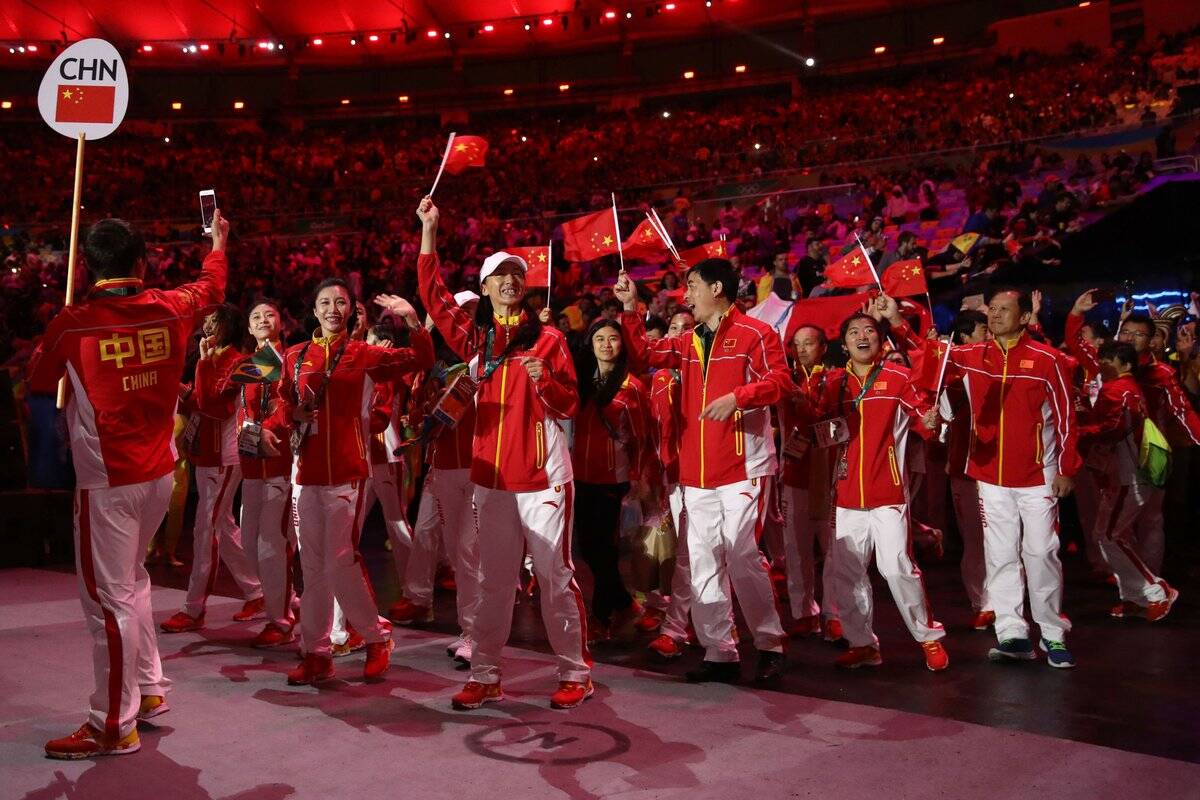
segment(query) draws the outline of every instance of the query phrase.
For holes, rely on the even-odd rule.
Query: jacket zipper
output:
[[[1004,427],[1005,423],[1004,406],[1008,359],[1009,352],[997,343],[1001,350],[1003,359],[1001,388],[1000,389],[1000,407],[998,437],[998,466],[997,485],[1003,486],[1004,438]]]

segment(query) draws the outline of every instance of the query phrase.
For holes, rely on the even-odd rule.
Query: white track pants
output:
[[[687,541],[687,511],[683,504],[683,488],[677,484],[665,487],[676,538],[674,568],[671,581],[670,598],[660,631],[681,643],[686,641],[692,603],[691,573]]]
[[[963,543],[963,553],[960,567],[961,575],[972,609],[976,612],[989,609],[985,592],[986,570],[983,539],[982,515],[977,482],[964,477],[951,477],[950,482],[951,496],[958,529]]]
[[[383,517],[401,590],[407,597],[406,573],[413,548],[413,530],[407,519],[407,509],[404,500],[404,486],[405,468],[402,462],[373,465],[373,475],[364,482],[365,505],[364,518],[370,511],[376,499],[380,502]]]
[[[810,495],[808,488],[783,486],[781,490],[781,504],[790,609],[793,619],[822,615],[826,619],[837,618],[837,607],[833,583],[832,532],[828,518],[815,520],[809,515]],[[818,543],[825,558],[822,577],[824,608],[823,613],[815,598],[815,559],[814,540]]]
[[[143,564],[147,546],[165,516],[173,487],[173,476],[169,474],[155,480],[114,488],[76,490],[74,527],[76,558],[82,607],[91,637],[95,687],[90,699],[89,723],[113,738],[125,736],[134,728],[141,695],[165,695],[171,682],[163,676],[152,615],[150,578]]]
[[[219,558],[224,561],[245,599],[252,600],[262,597],[262,590],[252,557],[243,546],[240,531],[232,512],[234,497],[242,477],[240,464],[220,467],[194,467],[198,499],[193,530],[194,557],[183,611],[194,618],[204,615],[207,598],[215,588]]]
[[[301,600],[301,628],[305,653],[329,656],[331,651],[330,635],[334,617],[334,598],[335,594],[349,622],[368,643],[383,641],[390,636],[390,628],[380,617],[363,562],[357,548],[365,511],[365,503],[360,481],[333,486],[311,485],[298,486],[297,505],[301,561],[305,585]]]
[[[705,651],[705,659],[714,662],[733,662],[740,659],[733,635],[732,592],[736,595],[747,625],[753,633],[755,647],[760,651],[782,651],[783,632],[775,605],[768,565],[757,547],[770,494],[770,483],[761,479],[750,479],[711,489],[684,487],[682,493],[687,515],[686,534],[693,590],[692,617],[698,638]]]
[[[1008,488],[982,482],[978,483],[983,519],[984,545],[987,577],[985,587],[988,603],[996,614],[995,633],[999,641],[1012,638],[1029,639],[1029,627],[1024,614],[1026,587],[1032,616],[1044,639],[1061,642],[1071,627],[1070,622],[1062,613],[1063,580],[1061,563],[1058,556],[1058,502],[1051,494],[1049,479],[1044,487]]]
[[[479,603],[480,591],[478,527],[473,508],[474,486],[470,481],[468,468],[449,470],[431,468],[426,476],[414,531],[413,547],[405,577],[406,596],[415,604],[429,606],[433,604],[434,580],[438,557],[438,542],[442,542],[455,573],[457,617],[461,632],[469,631]]]
[[[878,640],[873,631],[873,593],[868,573],[873,554],[878,571],[886,581],[902,618],[914,639],[920,642],[935,641],[945,637],[942,625],[933,619],[920,570],[911,558],[908,507],[902,504],[865,509],[835,508],[835,590],[845,637],[852,647],[869,646],[878,647]]]
[[[515,590],[524,553],[528,551],[539,584],[543,622],[551,646],[557,656],[559,680],[582,682],[589,676],[593,662],[586,645],[584,598],[575,581],[570,542],[572,526],[574,487],[571,483],[538,491],[520,492],[474,487],[474,502],[477,518],[482,521],[479,539],[479,557],[481,598],[472,629],[466,632],[474,644],[471,661],[471,679],[485,684],[500,682],[502,649],[510,634]]]
[[[1163,582],[1145,561],[1141,552],[1139,537],[1145,531],[1139,530],[1138,521],[1144,517],[1150,492],[1162,492],[1154,487],[1130,485],[1106,488],[1101,491],[1100,507],[1096,515],[1100,545],[1117,580],[1120,598],[1143,606],[1166,599]]]
[[[291,563],[295,545],[295,535],[291,509],[292,487],[287,476],[264,479],[244,479],[242,484],[241,539],[245,550],[256,557],[256,571],[262,586],[266,615],[269,621],[284,630],[290,630],[294,623],[292,611],[296,598],[291,578]]]

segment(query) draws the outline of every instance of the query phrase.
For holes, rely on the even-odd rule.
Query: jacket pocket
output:
[[[1035,433],[1036,437],[1035,444],[1035,460],[1038,465],[1041,466],[1043,462],[1044,453],[1043,452],[1043,438],[1042,440],[1043,423],[1036,424]]]
[[[888,458],[891,475],[894,485],[898,487],[901,485],[901,479],[895,452],[894,446],[888,446]]]
[[[367,455],[364,446],[362,435],[361,427],[359,424],[355,424],[353,428],[357,445],[359,458],[366,459]]]
[[[735,409],[734,416],[734,438],[735,454],[740,457],[744,455],[744,425],[742,411]]]
[[[534,429],[535,443],[535,469],[541,469],[544,467],[545,457],[545,446],[544,423],[540,421],[535,423]]]

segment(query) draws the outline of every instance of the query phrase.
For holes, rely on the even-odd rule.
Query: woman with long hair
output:
[[[632,621],[641,615],[641,608],[624,586],[618,567],[618,546],[621,506],[632,482],[641,480],[648,428],[648,401],[641,381],[629,373],[620,323],[602,318],[591,325],[577,359],[576,372],[582,379],[579,386],[580,408],[575,424],[572,460],[575,476],[577,512],[574,525],[583,558],[593,572],[594,586],[589,634],[591,641],[605,639],[611,628]]]
[[[575,707],[592,695],[591,658],[587,649],[582,596],[575,582],[570,552],[570,529],[573,512],[573,472],[563,422],[574,416],[578,403],[575,372],[562,332],[542,324],[526,300],[525,260],[501,251],[486,258],[480,272],[482,297],[473,317],[462,311],[443,282],[435,249],[439,211],[427,196],[416,209],[423,226],[418,271],[421,300],[449,345],[470,367],[478,386],[471,475],[477,519],[487,521],[478,538],[482,596],[470,633],[473,644],[470,681],[452,700],[453,708],[470,709],[502,699],[500,655],[511,628],[514,589],[526,548],[532,558],[541,593],[542,615],[549,641],[558,658],[559,688],[550,698],[553,708]]]
[[[184,435],[194,466],[198,500],[193,531],[194,556],[184,607],[160,626],[164,632],[173,633],[197,630],[203,627],[207,598],[215,586],[219,555],[224,560],[246,600],[242,609],[233,616],[236,621],[248,621],[263,612],[263,594],[253,558],[242,545],[241,533],[232,513],[233,500],[243,476],[237,446],[236,389],[221,385],[221,378],[245,356],[235,345],[243,339],[246,325],[242,313],[235,305],[223,304],[215,309],[204,321],[193,388],[186,403],[189,419]]]

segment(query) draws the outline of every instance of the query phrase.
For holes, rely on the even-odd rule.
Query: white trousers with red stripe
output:
[[[77,490],[75,496],[75,549],[82,607],[92,640],[95,689],[90,699],[89,723],[114,738],[124,737],[134,728],[142,695],[164,695],[171,685],[162,672],[151,605],[151,583],[143,562],[148,544],[166,515],[174,482],[172,473],[151,481],[114,488]]]
[[[1063,580],[1061,563],[1058,556],[1058,503],[1050,488],[1053,468],[1047,470],[1047,483],[1042,486],[1022,488],[1003,487],[983,482],[978,483],[981,504],[986,570],[985,592],[989,604],[996,615],[995,632],[998,640],[1029,638],[1029,626],[1024,614],[1026,586],[1031,614],[1044,639],[1063,642],[1072,625],[1062,613]]]
[[[781,511],[783,518],[783,528],[790,610],[794,620],[819,615],[826,619],[833,619],[838,617],[833,577],[832,532],[829,518],[813,519],[810,514],[810,494],[809,489],[784,485],[781,489]],[[824,609],[817,603],[815,596],[815,541],[824,555],[822,578]]]
[[[240,522],[242,546],[256,559],[256,572],[261,582],[267,619],[286,632],[294,625],[292,610],[296,598],[291,578],[291,563],[295,545],[295,534],[292,522],[291,504],[292,490],[290,480],[285,476],[265,479],[245,479],[242,483],[242,504]]]
[[[364,482],[365,503],[364,520],[378,498],[380,504],[398,578],[404,594],[408,597],[405,578],[413,547],[413,530],[407,519],[407,510],[404,498],[405,468],[403,462],[390,462],[385,464],[372,464],[372,476]]]
[[[365,510],[365,500],[360,481],[337,485],[302,485],[296,487],[301,562],[305,585],[301,600],[301,631],[305,653],[327,656],[331,653],[330,634],[334,619],[334,599],[335,593],[347,620],[368,643],[383,641],[390,637],[390,627],[379,617],[376,603],[358,547]]]
[[[510,634],[513,611],[514,593],[525,551],[531,557],[540,592],[543,623],[556,658],[560,681],[584,682],[589,676],[593,662],[586,645],[584,599],[575,581],[570,546],[573,510],[574,486],[570,483],[538,491],[514,492],[475,486],[474,501],[477,518],[487,522],[479,537],[480,602],[469,636],[474,644],[471,660],[471,679],[484,684],[500,682],[502,649]]]
[[[983,539],[982,516],[977,483],[972,479],[957,476],[950,478],[950,492],[957,524],[963,544],[963,552],[960,568],[961,576],[973,610],[977,612],[989,609],[985,591],[986,573]]]
[[[687,540],[688,515],[683,503],[683,488],[676,483],[665,487],[674,529],[676,534],[675,553],[675,561],[670,590],[670,600],[659,632],[667,635],[680,644],[687,639],[692,603],[691,571]]]
[[[190,616],[199,617],[204,614],[207,598],[215,589],[219,559],[223,560],[246,600],[254,600],[262,597],[262,589],[255,571],[254,560],[243,546],[240,531],[232,512],[233,501],[242,477],[240,464],[219,467],[195,467],[195,477],[198,499],[193,532],[194,557],[183,611]]]
[[[1140,550],[1140,536],[1146,532],[1137,524],[1145,515],[1145,510],[1152,492],[1163,493],[1154,487],[1135,485],[1109,486],[1101,490],[1100,506],[1096,516],[1100,545],[1117,580],[1120,598],[1143,606],[1166,599],[1165,583],[1145,561]]]
[[[867,571],[873,556],[878,571],[887,583],[902,618],[914,639],[919,642],[937,641],[945,636],[943,626],[933,618],[921,573],[911,555],[908,505],[900,504],[864,509],[835,508],[835,592],[845,637],[851,647],[879,646],[873,630],[873,591]]]
[[[426,476],[414,531],[413,546],[405,579],[406,596],[417,605],[432,606],[439,540],[443,545],[455,572],[457,617],[461,632],[469,631],[480,601],[479,550],[478,527],[473,508],[474,485],[470,480],[470,468],[449,470],[433,467]]]
[[[714,662],[736,662],[739,657],[733,634],[732,594],[736,593],[738,602],[758,650],[782,652],[783,632],[775,605],[768,565],[758,546],[770,493],[770,482],[763,479],[750,479],[711,489],[682,487],[682,501],[687,513],[686,536],[693,594],[691,613],[698,639],[705,650],[705,659]]]

